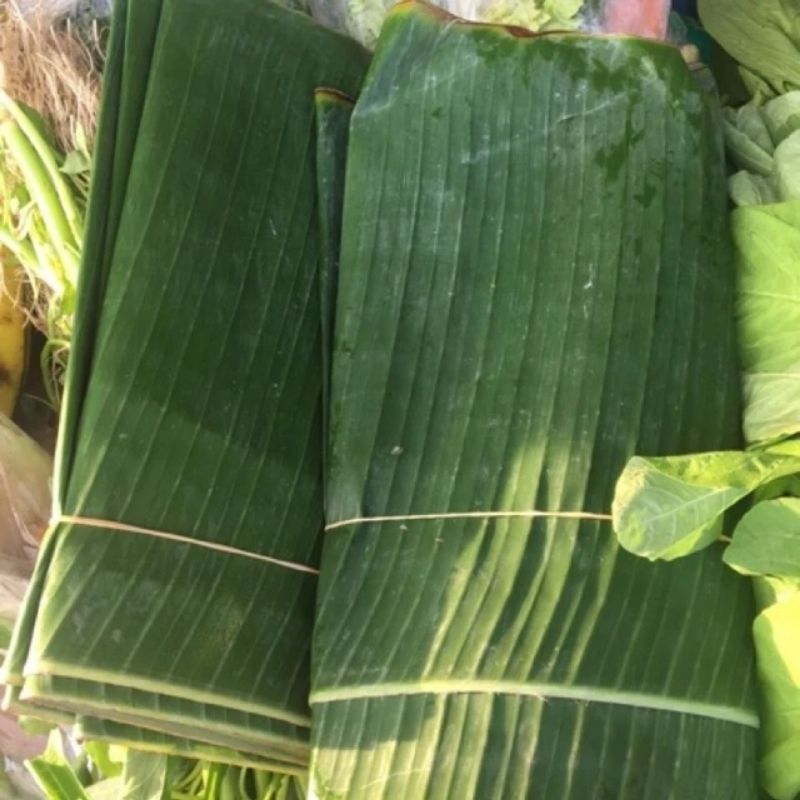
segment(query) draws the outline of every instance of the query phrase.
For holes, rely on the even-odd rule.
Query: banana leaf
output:
[[[717,545],[682,563],[650,565],[620,550],[607,517],[617,476],[631,454],[672,454],[738,447],[740,400],[734,332],[734,290],[720,119],[715,99],[698,87],[676,49],[650,40],[562,33],[533,36],[492,26],[463,24],[421,3],[404,2],[392,10],[353,113],[349,143],[332,372],[325,536],[312,657],[312,796],[353,800],[498,798],[654,800],[750,800],[756,796],[757,716],[753,692],[752,600],[747,583],[724,568]],[[588,515],[529,517],[531,511]]]
[[[195,739],[165,734],[161,732],[87,716],[80,716],[75,719],[74,732],[80,741],[107,742],[150,753],[158,753],[242,767],[266,770],[275,770],[286,773],[288,768],[284,765],[278,765],[259,756],[202,743]],[[288,772],[295,772],[300,775],[302,770],[289,768]]]
[[[323,439],[327,438],[327,411],[329,404],[332,339],[333,334],[339,265],[347,148],[353,104],[352,99],[335,90],[320,88],[315,94],[317,129],[317,171],[319,214],[319,226],[322,251],[320,279],[320,295],[323,372]]]
[[[358,45],[266,0],[138,0],[117,4],[105,85],[98,153],[79,290],[75,338],[58,447],[54,525],[47,535],[5,667],[9,704],[32,716],[84,718],[140,728],[151,736],[185,740],[203,752],[245,752],[250,760],[297,772],[307,760],[309,651],[322,518],[320,301],[314,91],[321,83],[355,95],[368,58]],[[115,529],[116,522],[184,537],[177,540]]]

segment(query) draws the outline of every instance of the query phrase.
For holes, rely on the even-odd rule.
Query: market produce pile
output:
[[[2,162],[11,165],[4,209],[10,311],[16,316],[45,267],[61,270],[37,318],[48,339],[42,360],[51,402],[60,409],[52,518],[4,661],[5,708],[47,727],[67,725],[86,746],[77,763],[57,730],[30,769],[47,797],[411,800],[461,798],[647,799],[794,800],[800,792],[800,322],[800,84],[786,65],[800,48],[786,1],[705,0],[699,7],[705,27],[741,66],[750,102],[725,110],[692,52],[667,41],[667,2],[474,2],[328,3],[255,0],[115,0],[98,133],[70,154],[30,107],[2,93]],[[21,364],[6,390],[6,412],[20,392]],[[741,35],[769,19],[779,36]],[[19,335],[6,351],[22,363]],[[84,192],[91,148],[92,192]]]

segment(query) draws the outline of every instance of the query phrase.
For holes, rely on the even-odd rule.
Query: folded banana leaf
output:
[[[307,762],[309,651],[322,518],[320,294],[314,91],[321,84],[356,94],[368,57],[358,45],[266,0],[137,0],[116,5],[71,365],[58,453],[55,524],[48,534],[6,664],[9,704],[30,716],[91,718],[129,732],[136,725],[150,744],[196,742],[201,753],[235,751],[235,758],[299,773]]]
[[[517,30],[464,24],[418,2],[396,5],[386,24],[350,126],[332,373],[325,537],[312,659],[312,795],[357,800],[493,799],[748,800],[756,796],[756,715],[753,695],[752,604],[747,584],[725,570],[717,549],[676,564],[649,565],[620,550],[607,518],[618,473],[633,453],[680,453],[739,445],[739,388],[734,344],[734,285],[726,220],[726,190],[718,108],[694,81],[676,48],[647,40],[559,33],[527,37]]]
[[[349,127],[354,101],[336,90],[321,88],[315,94],[315,101],[317,125],[317,171],[319,214],[319,225],[322,253],[320,276],[320,295],[323,371],[323,439],[327,438],[332,342],[341,244],[341,233]],[[326,450],[323,443],[323,459]]]
[[[75,720],[73,732],[79,741],[105,742],[124,745],[133,752],[162,753],[177,756],[263,770],[273,770],[277,767],[272,762],[252,754],[234,751],[226,748],[200,742],[195,739],[169,735],[135,726],[117,723],[92,717],[79,716]]]

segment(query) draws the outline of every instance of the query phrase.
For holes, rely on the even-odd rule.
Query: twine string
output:
[[[194,538],[180,534],[153,529],[116,521],[100,519],[89,517],[66,515],[61,515],[52,520],[51,524],[63,523],[77,525],[99,529],[131,533],[158,539],[186,544],[271,564],[295,571],[319,576],[319,570],[307,565],[285,560],[219,543]]]
[[[406,515],[366,517],[358,517],[331,523],[325,526],[325,531],[329,532],[345,527],[364,524],[376,524],[427,521],[469,519],[529,519],[546,518],[610,522],[614,518],[609,514],[582,512],[529,510],[530,511],[481,511],[437,513]]]
[[[51,525],[62,523],[82,526],[101,530],[131,533],[162,540],[180,543],[238,556],[308,574],[319,575],[319,570],[304,564],[281,559],[219,543],[191,537],[176,533],[116,521],[76,515],[60,515],[51,520]],[[529,510],[531,511],[486,511],[454,512],[366,517],[357,517],[331,523],[325,526],[324,531],[329,532],[357,525],[446,520],[493,519],[530,519],[545,518],[608,522],[614,518],[608,514],[582,512]]]

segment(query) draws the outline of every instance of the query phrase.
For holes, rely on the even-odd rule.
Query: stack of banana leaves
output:
[[[322,524],[320,311],[313,91],[321,84],[356,94],[368,59],[360,46],[294,12],[258,0],[134,0],[116,3],[69,374],[57,458],[55,514],[5,663],[8,707],[50,721],[76,721],[86,736],[249,765],[302,773],[308,759],[309,652]]]
[[[694,559],[654,566],[620,549],[608,518],[616,478],[629,456],[736,447],[740,437],[740,394],[734,333],[734,275],[726,223],[726,181],[718,106],[695,82],[675,47],[631,37],[558,33],[530,36],[517,30],[462,23],[413,0],[393,7],[350,122],[332,364],[326,496],[327,519],[312,659],[312,795],[350,800],[475,798],[744,800],[756,797],[757,718],[749,627],[754,613],[748,585],[721,565],[717,546]]]
[[[718,543],[692,559],[653,565],[622,550],[610,524],[615,482],[629,457],[738,448],[741,413],[721,118],[716,99],[697,84],[675,46],[634,36],[543,32],[462,22],[417,0],[398,3],[387,16],[371,65],[359,45],[267,0],[117,0],[57,468],[55,513],[7,659],[7,704],[22,714],[76,723],[83,736],[296,774],[310,766],[310,795],[327,800],[700,800],[751,800],[757,796],[757,729],[750,587],[721,563]]]

